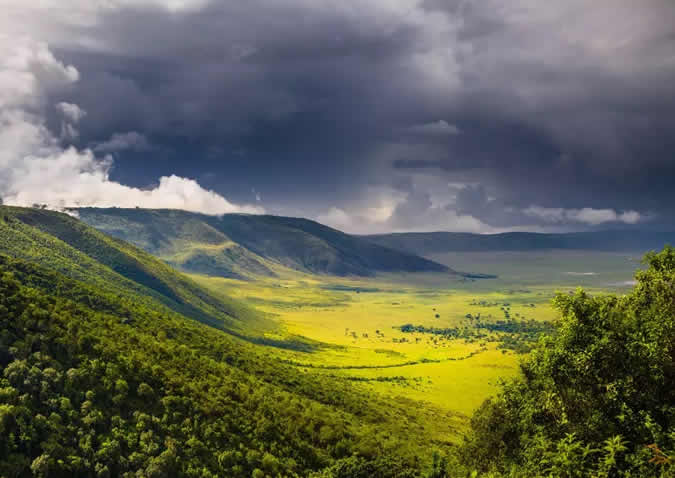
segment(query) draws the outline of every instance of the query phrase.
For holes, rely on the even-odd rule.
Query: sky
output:
[[[5,204],[27,205],[177,208],[213,214],[236,212],[304,216],[352,233],[370,233],[443,230],[488,233],[514,230],[563,231],[629,228],[675,230],[675,3],[671,0],[568,0],[559,3],[536,0],[245,0],[0,0],[0,196]]]

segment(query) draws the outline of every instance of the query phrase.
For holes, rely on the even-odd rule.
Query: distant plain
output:
[[[213,291],[244,300],[269,316],[278,324],[278,330],[268,332],[269,337],[301,336],[321,345],[312,352],[274,351],[301,368],[306,367],[349,378],[380,394],[425,402],[427,407],[443,410],[455,416],[454,429],[445,428],[434,431],[440,434],[447,433],[452,441],[466,424],[469,416],[484,400],[497,391],[500,380],[517,375],[519,360],[525,355],[500,346],[504,333],[489,332],[483,337],[456,338],[424,332],[402,332],[399,328],[406,324],[441,329],[472,329],[472,317],[480,316],[483,323],[509,320],[554,322],[557,316],[550,303],[556,292],[566,293],[580,286],[594,294],[627,291],[642,253],[552,250],[529,252],[467,252],[436,254],[427,257],[459,271],[498,275],[491,279],[464,279],[442,273],[380,274],[372,278],[318,276],[277,268],[278,278],[261,278],[255,281],[230,279],[192,274],[194,280]]]

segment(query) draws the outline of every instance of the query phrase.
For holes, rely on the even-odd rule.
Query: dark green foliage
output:
[[[483,405],[472,420],[473,433],[468,437],[460,456],[467,465],[483,471],[494,469],[506,473],[514,468],[522,471],[522,476],[563,476],[650,477],[673,476],[672,456],[675,449],[675,249],[668,247],[658,254],[650,253],[645,259],[649,269],[636,273],[638,283],[633,292],[625,296],[591,296],[580,290],[574,295],[558,295],[555,302],[562,315],[557,334],[544,342],[522,365],[522,377],[507,383],[499,396]]]
[[[349,275],[370,276],[378,272],[426,272],[451,272],[447,267],[420,257],[376,245],[361,238],[349,235],[306,219],[261,215],[228,214],[220,216],[212,216],[175,210],[111,209],[82,208],[77,210],[83,221],[107,233],[133,243],[179,267],[189,271],[229,277],[246,276],[250,274],[274,275],[264,262],[267,260],[301,271],[344,276]],[[213,250],[215,245],[232,244],[226,248]],[[194,251],[186,256],[178,253],[187,249]]]
[[[0,476],[129,476],[131,472],[149,476],[252,476],[258,469],[265,475],[304,476],[311,471],[333,466],[341,458],[353,455],[364,461],[393,459],[412,474],[418,465],[415,448],[394,437],[406,437],[407,432],[388,419],[389,413],[405,417],[406,409],[371,398],[338,378],[298,373],[294,367],[282,365],[258,346],[243,344],[221,332],[170,314],[158,313],[151,308],[118,301],[116,297],[28,263],[0,256],[0,429]]]
[[[532,320],[526,321],[513,320],[490,322],[480,322],[480,314],[475,317],[468,313],[466,318],[475,319],[470,325],[463,327],[450,327],[446,328],[428,327],[420,325],[406,324],[398,328],[405,333],[424,333],[443,337],[447,339],[459,338],[470,339],[483,339],[487,341],[499,341],[499,348],[512,350],[518,353],[527,353],[531,351],[541,337],[555,333],[555,325],[549,322]],[[485,332],[496,332],[498,335],[489,335]]]
[[[350,457],[345,459],[340,460],[335,464],[321,473],[313,475],[313,478],[413,478],[420,475],[413,472],[408,465],[394,458],[388,457],[380,457],[370,460],[358,457]]]
[[[299,369],[285,362],[280,347],[307,350],[305,343],[246,337],[229,327],[258,320],[253,311],[236,303],[220,302],[183,276],[138,249],[109,238],[64,215],[47,211],[3,207],[0,225],[0,476],[302,476],[331,467],[347,456],[366,461],[393,460],[411,473],[419,470],[425,449],[432,445],[411,403],[374,397],[350,384],[350,380]],[[181,304],[151,286],[156,279],[175,293]],[[185,311],[197,311],[192,318],[209,318],[210,328],[186,318]]]

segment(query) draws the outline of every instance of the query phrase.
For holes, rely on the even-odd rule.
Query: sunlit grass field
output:
[[[462,271],[498,274],[496,279],[468,280],[445,274],[382,275],[375,278],[342,278],[311,275],[278,269],[279,278],[248,281],[193,275],[193,279],[215,292],[246,300],[275,321],[279,329],[267,332],[269,337],[282,339],[291,336],[303,336],[319,345],[311,352],[269,349],[281,359],[297,365],[298,369],[310,368],[347,378],[377,393],[394,397],[402,397],[426,404],[429,409],[445,411],[455,417],[458,431],[476,408],[497,390],[500,380],[518,374],[518,362],[524,355],[511,350],[499,348],[499,333],[489,332],[480,338],[452,338],[420,332],[404,333],[398,328],[406,323],[427,328],[471,328],[472,318],[479,316],[481,321],[515,320],[555,321],[557,314],[550,304],[556,292],[566,293],[580,285],[593,293],[627,290],[640,255],[550,251],[531,253],[486,253],[452,254],[434,258]]]

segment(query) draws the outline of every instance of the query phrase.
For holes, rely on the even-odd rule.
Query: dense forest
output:
[[[671,477],[675,440],[675,249],[669,248],[646,256],[647,269],[636,273],[637,284],[630,294],[591,296],[581,290],[554,299],[561,316],[554,334],[542,336],[533,351],[523,360],[519,377],[504,384],[500,393],[477,411],[461,445],[433,441],[425,429],[426,413],[412,402],[369,394],[355,384],[279,360],[277,348],[254,343],[237,332],[253,312],[235,303],[221,303],[131,246],[116,243],[63,215],[43,211],[36,215],[4,207],[0,234],[0,477],[40,476],[44,477],[277,476],[354,477]]]

